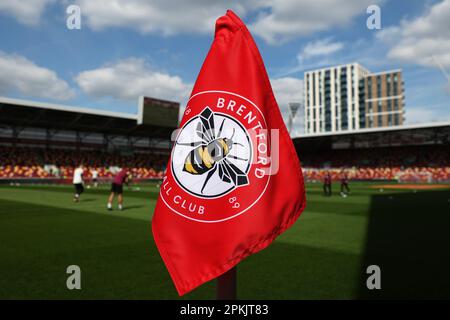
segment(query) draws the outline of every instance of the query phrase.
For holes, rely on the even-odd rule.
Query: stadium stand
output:
[[[147,123],[143,120],[141,107],[138,114],[128,114],[56,105],[5,98],[0,98],[0,182],[10,182],[14,180],[29,181],[70,182],[74,168],[81,163],[86,167],[85,175],[89,180],[91,170],[96,169],[99,173],[100,180],[107,180],[111,178],[118,167],[129,167],[135,179],[161,179],[164,171],[171,145],[170,138],[175,127],[163,126]]]
[[[133,177],[140,179],[162,178],[167,157],[162,155],[142,154],[137,154],[130,156],[125,156],[117,154],[101,153],[94,151],[76,151],[57,149],[10,147],[0,147],[0,178],[54,178],[69,179],[72,177],[74,169],[78,163],[83,163],[86,168],[85,177],[90,178],[92,169],[96,169],[99,174],[99,178],[113,178],[115,167],[130,167]]]
[[[86,167],[86,176],[89,180],[91,170],[96,169],[99,173],[100,180],[107,180],[112,177],[117,167],[128,166],[136,179],[162,179],[171,146],[170,138],[175,126],[151,124],[151,113],[143,117],[143,110],[140,106],[138,114],[128,114],[62,106],[5,98],[0,98],[0,182],[29,181],[70,182],[74,169],[81,161]],[[426,125],[413,125],[390,128],[363,129],[357,132],[329,133],[302,136],[293,140],[305,171],[304,175],[307,181],[322,181],[326,173],[330,172],[333,180],[339,180],[345,171],[350,180],[391,180],[401,182],[450,182],[450,123],[434,123]]]
[[[450,123],[435,123],[426,125],[412,125],[392,128],[368,129],[352,132],[333,134],[307,135],[293,140],[303,165],[305,178],[309,181],[322,181],[328,171],[334,180],[339,180],[344,171],[351,180],[392,180],[400,182],[443,182],[450,181]]]

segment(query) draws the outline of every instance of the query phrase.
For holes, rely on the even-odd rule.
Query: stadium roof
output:
[[[296,147],[304,150],[349,148],[368,147],[394,146],[415,145],[450,144],[450,121],[438,122],[419,124],[413,124],[390,127],[370,128],[351,131],[345,131],[332,133],[330,132],[315,134],[306,134],[293,139],[294,143]]]
[[[68,106],[39,102],[0,97],[0,125],[7,125],[17,127],[33,127],[75,131],[86,132],[93,132],[131,136],[138,136],[154,138],[169,139],[174,128],[142,124],[138,124],[139,114],[134,114],[106,111],[102,110],[87,108]]]
[[[450,121],[446,121],[442,122],[435,122],[427,123],[411,124],[398,126],[386,127],[370,128],[355,130],[351,130],[335,132],[328,132],[320,133],[304,134],[300,137],[296,137],[295,139],[310,138],[328,136],[350,135],[370,133],[383,132],[393,132],[406,130],[425,129],[435,128],[442,127],[450,127]]]

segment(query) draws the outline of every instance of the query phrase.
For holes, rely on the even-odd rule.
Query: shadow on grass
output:
[[[368,223],[368,229],[363,264],[361,270],[361,286],[359,292],[359,298],[395,298],[450,298],[450,212],[450,191],[428,191],[428,192],[376,195],[372,197]],[[378,265],[381,269],[381,290],[369,290],[365,287],[367,278],[366,267],[373,264]]]
[[[244,260],[238,267],[238,298],[243,299],[351,299],[356,297],[358,289],[358,273],[360,266],[360,256],[343,252],[292,244],[291,243],[275,242],[265,250]]]
[[[171,280],[152,239],[150,222],[108,215],[86,213],[78,210],[66,209],[2,200],[0,204],[11,215],[0,214],[1,252],[0,274],[9,276],[0,278],[0,298],[47,299],[179,299]],[[243,299],[301,299],[352,298],[357,294],[360,264],[360,256],[277,241],[268,248],[244,260],[238,267],[238,298]],[[66,287],[66,268],[71,264],[79,265],[82,272],[82,290],[69,291]],[[186,295],[181,299],[215,299],[215,281],[211,281]],[[14,214],[14,208],[21,208]]]

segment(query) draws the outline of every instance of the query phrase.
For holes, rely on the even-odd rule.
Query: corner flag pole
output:
[[[217,300],[236,300],[237,296],[237,265],[231,269],[217,278],[216,283],[216,296]]]

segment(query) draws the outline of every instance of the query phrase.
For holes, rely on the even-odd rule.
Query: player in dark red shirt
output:
[[[120,172],[116,174],[116,175],[113,180],[111,187],[111,193],[109,197],[107,206],[108,210],[112,210],[112,203],[116,194],[117,194],[118,200],[118,209],[121,210],[123,209],[123,186],[124,182],[127,186],[130,179],[130,173],[127,168],[122,168]]]
[[[324,183],[323,188],[325,197],[326,196],[331,196],[332,194],[331,186],[332,180],[330,173],[331,172],[327,172],[324,177]]]
[[[342,171],[341,174],[341,180],[340,178],[341,184],[341,195],[342,197],[346,197],[350,192],[350,190],[348,184],[348,177],[346,172],[344,171]]]

